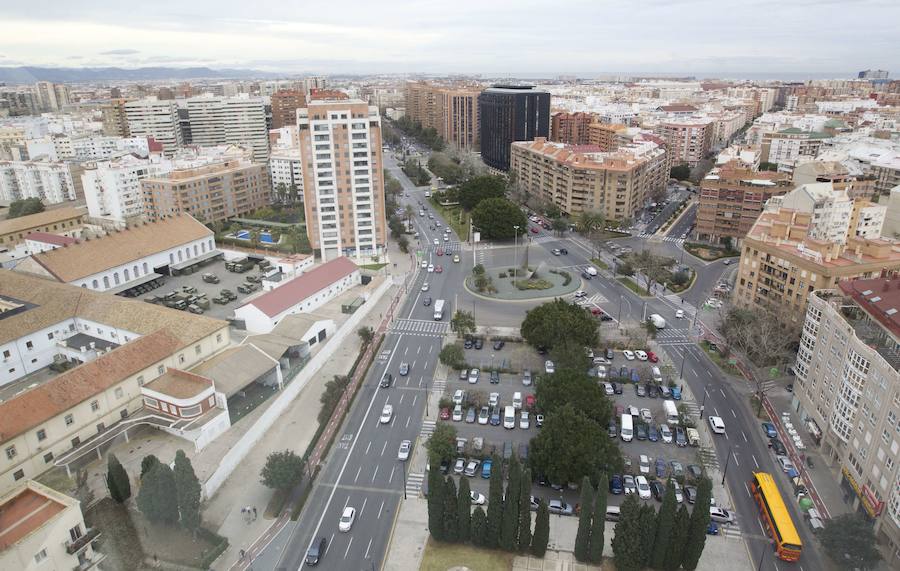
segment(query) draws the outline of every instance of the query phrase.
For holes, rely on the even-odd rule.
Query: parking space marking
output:
[[[347,558],[351,545],[352,545],[353,537],[351,536],[346,549],[345,551],[344,558],[345,559]]]
[[[385,501],[383,500],[379,509],[377,519],[380,519],[383,512],[384,504],[385,506]]]
[[[383,456],[386,449],[387,442],[386,441],[383,445],[383,450],[382,448],[381,455]]]
[[[373,473],[372,479],[372,483],[374,483],[378,473],[379,466],[376,463],[375,469]]]

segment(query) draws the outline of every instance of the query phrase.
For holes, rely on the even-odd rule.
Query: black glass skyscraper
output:
[[[483,91],[478,97],[480,128],[480,146],[483,161],[489,166],[504,171],[509,170],[510,160],[510,144],[515,141],[530,141],[538,137],[549,137],[550,123],[550,92],[535,90],[533,86],[513,86],[497,85]]]

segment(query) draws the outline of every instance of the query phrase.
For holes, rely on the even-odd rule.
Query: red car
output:
[[[436,255],[439,256],[443,256],[443,252],[444,253],[442,248],[438,248],[436,251]]]
[[[539,229],[535,227],[531,227],[530,229],[531,233],[537,234],[539,233]]]
[[[603,314],[604,313],[601,308],[594,307],[590,309],[591,313],[595,316],[599,316]]]
[[[651,351],[647,351],[647,355],[648,361],[649,361],[653,363],[657,363],[659,360],[655,353]]]
[[[450,409],[446,407],[445,407],[441,409],[440,414],[440,419],[443,420],[449,420],[450,416]]]
[[[436,265],[435,268],[435,273],[442,273],[443,269],[441,265]]]
[[[536,401],[534,395],[528,395],[526,396],[525,401],[525,408],[530,410],[534,409]]]

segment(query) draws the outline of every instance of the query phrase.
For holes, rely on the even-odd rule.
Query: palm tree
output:
[[[604,227],[605,223],[605,219],[601,212],[584,211],[579,214],[576,226],[579,232],[587,236],[589,241],[597,247],[599,256],[599,245],[595,244],[593,238],[596,232]]]

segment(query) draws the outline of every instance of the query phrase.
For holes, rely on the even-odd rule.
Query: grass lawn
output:
[[[712,261],[723,258],[740,256],[740,252],[702,244],[692,243],[684,243],[684,249],[694,256],[706,261]]]
[[[459,206],[444,206],[439,203],[432,197],[428,199],[432,206],[448,223],[461,241],[465,241],[468,236],[470,215]]]
[[[708,341],[703,341],[699,344],[713,362],[724,372],[731,375],[740,376],[741,373],[737,367],[728,363],[728,360],[717,351],[712,349]]]
[[[461,566],[477,571],[498,571],[511,569],[514,554],[497,550],[489,550],[476,548],[469,545],[440,543],[429,538],[423,557],[420,571],[445,571],[451,568]]]
[[[374,263],[370,264],[365,264],[358,266],[361,268],[376,271],[381,269],[388,265],[386,264],[388,263]]]
[[[631,290],[636,294],[642,297],[647,297],[645,289],[639,286],[634,280],[629,277],[618,277],[617,280]]]
[[[608,264],[597,258],[592,258],[591,261],[595,266],[601,269],[608,270],[609,268]]]

